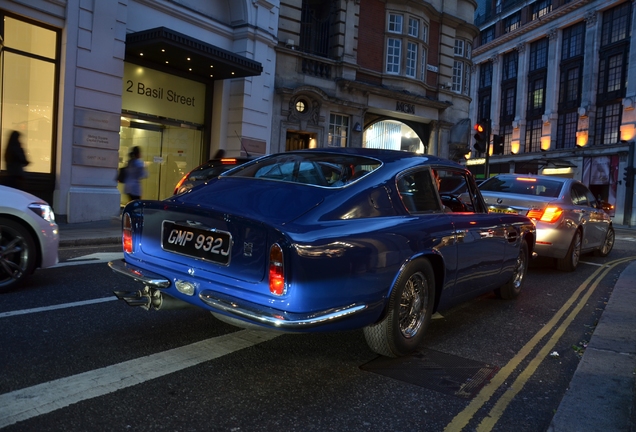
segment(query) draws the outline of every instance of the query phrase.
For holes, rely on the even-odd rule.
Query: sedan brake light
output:
[[[124,213],[122,220],[123,221],[122,226],[122,243],[124,252],[131,254],[133,252],[132,227],[131,218],[128,213]]]
[[[285,294],[285,280],[284,276],[283,253],[282,249],[279,244],[275,244],[270,248],[269,261],[269,288],[271,293],[278,296]]]
[[[544,210],[538,209],[532,209],[528,212],[527,217],[545,222],[552,223],[556,222],[560,217],[564,211],[560,207],[554,206],[547,206]]]

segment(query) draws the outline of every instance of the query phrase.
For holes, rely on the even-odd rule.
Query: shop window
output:
[[[53,134],[55,118],[56,71],[57,41],[57,32],[28,23],[9,16],[4,16],[4,27],[2,37],[4,43],[0,60],[1,105],[2,141],[6,140],[12,130],[17,130],[22,134],[21,140],[30,163],[25,169],[29,172],[48,174],[52,173],[54,166],[54,139]]]

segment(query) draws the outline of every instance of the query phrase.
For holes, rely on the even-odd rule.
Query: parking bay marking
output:
[[[136,385],[241,350],[278,337],[279,333],[250,330],[242,330],[230,334],[208,339],[184,346],[87,372],[0,395],[0,428],[66,407],[75,403],[112,393],[118,390]]]
[[[569,325],[581,310],[602,279],[617,265],[634,260],[636,257],[628,257],[609,262],[606,266],[596,270],[578,288],[561,308],[541,330],[534,335],[521,349],[493,378],[477,395],[465,409],[461,412],[446,426],[445,431],[458,431],[463,429],[475,415],[490,399],[499,388],[504,384],[519,365],[549,332],[555,329],[553,334],[526,367],[509,387],[478,426],[477,431],[490,431],[500,418],[510,402],[519,393],[543,360],[556,344]],[[557,328],[557,324],[574,303],[574,308]]]
[[[111,297],[101,298],[83,301],[74,302],[42,307],[27,309],[12,311],[4,312],[0,313],[0,318],[2,318],[33,313],[44,312],[54,310],[67,308],[72,307],[82,306],[110,301],[119,300],[115,295]]]

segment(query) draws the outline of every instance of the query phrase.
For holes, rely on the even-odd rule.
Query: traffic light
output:
[[[486,153],[489,143],[488,130],[488,126],[485,120],[481,120],[481,121],[475,124],[474,128],[476,132],[474,135],[475,141],[474,146],[473,144],[474,149],[481,153]]]
[[[500,135],[493,135],[493,154],[500,155],[504,154],[504,137]]]

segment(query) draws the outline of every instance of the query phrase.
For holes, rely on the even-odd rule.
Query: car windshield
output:
[[[562,187],[563,182],[556,180],[532,177],[494,177],[479,185],[480,191],[509,193],[538,196],[554,198],[558,197]]]
[[[351,155],[306,152],[301,154],[297,153],[280,154],[249,163],[223,176],[247,177],[306,184],[325,187],[341,187],[360,179],[381,166],[381,162],[375,159]]]

